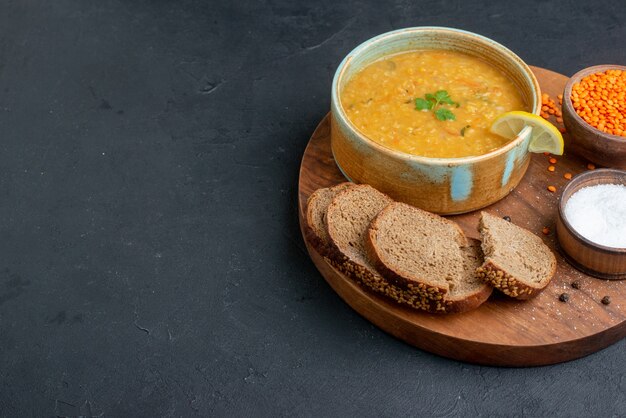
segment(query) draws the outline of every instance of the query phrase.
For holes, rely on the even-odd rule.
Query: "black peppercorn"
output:
[[[609,296],[604,296],[601,301],[604,305],[609,305],[611,302],[611,300]]]
[[[571,287],[575,289],[580,289],[580,283],[581,282],[575,281],[571,283]]]
[[[511,222],[511,217],[507,215],[508,216],[504,216],[503,219],[506,221]]]
[[[569,299],[569,295],[567,293],[563,293],[559,296],[559,300],[562,302],[567,302]]]

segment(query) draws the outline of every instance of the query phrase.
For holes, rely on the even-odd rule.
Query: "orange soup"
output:
[[[351,123],[367,137],[387,147],[410,154],[436,158],[452,158],[482,155],[505,145],[509,140],[489,132],[492,122],[500,114],[514,110],[528,110],[514,83],[495,67],[475,57],[458,52],[439,50],[423,50],[403,53],[386,57],[367,66],[353,76],[346,84],[340,94],[341,104]]]

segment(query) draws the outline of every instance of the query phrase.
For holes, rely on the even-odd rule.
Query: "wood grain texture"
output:
[[[495,293],[488,302],[477,309],[463,314],[440,316],[408,310],[363,289],[334,269],[319,255],[305,238],[306,245],[313,261],[328,283],[353,309],[385,331],[415,346],[440,355],[464,361],[489,365],[522,366],[546,365],[575,359],[597,351],[626,336],[626,289],[622,282],[599,280],[576,270],[558,253],[554,231],[557,216],[558,196],[568,181],[562,175],[567,172],[574,175],[586,170],[587,161],[568,152],[566,136],[566,154],[558,159],[555,172],[548,172],[548,157],[534,154],[527,174],[516,189],[504,199],[486,209],[491,213],[510,216],[513,222],[539,235],[557,255],[557,272],[551,284],[537,297],[528,301],[515,301]],[[329,123],[327,116],[319,125],[311,138],[302,160],[299,183],[299,211],[301,226],[308,196],[315,190],[346,181],[335,165],[330,149]],[[562,92],[567,80],[565,76],[539,68],[533,68],[544,92],[554,97]],[[448,218],[457,221],[469,237],[478,238],[478,211]],[[559,295],[565,292],[571,296],[568,303],[559,302]],[[601,299],[608,294],[613,301],[609,306],[601,304]],[[547,191],[547,185],[557,186],[557,194]],[[541,231],[546,225],[552,232],[545,237]],[[580,290],[573,289],[570,284],[575,281],[580,282]]]

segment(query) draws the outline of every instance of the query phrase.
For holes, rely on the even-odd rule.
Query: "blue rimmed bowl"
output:
[[[500,200],[516,187],[527,170],[530,160],[528,146],[530,141],[531,127],[524,128],[515,139],[498,149],[480,156],[459,158],[430,158],[413,155],[390,149],[375,142],[360,132],[349,120],[340,102],[340,93],[348,80],[359,71],[371,63],[389,55],[416,50],[432,49],[457,51],[477,57],[501,70],[517,87],[527,105],[527,111],[539,115],[541,104],[541,94],[539,84],[529,67],[516,55],[508,49],[494,41],[476,34],[456,29],[436,27],[415,27],[388,32],[364,42],[347,55],[336,71],[332,85],[331,108],[331,147],[337,165],[348,179],[357,183],[367,183],[396,199],[429,211],[441,214],[456,214],[468,212],[487,206]]]

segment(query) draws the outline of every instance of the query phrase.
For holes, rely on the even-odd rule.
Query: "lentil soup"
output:
[[[341,104],[350,122],[368,138],[386,147],[411,154],[434,158],[456,158],[483,155],[504,145],[510,140],[491,133],[489,129],[494,119],[500,114],[514,110],[528,110],[521,95],[513,82],[502,72],[478,58],[459,52],[443,50],[420,50],[392,55],[371,63],[349,79],[340,94]]]

